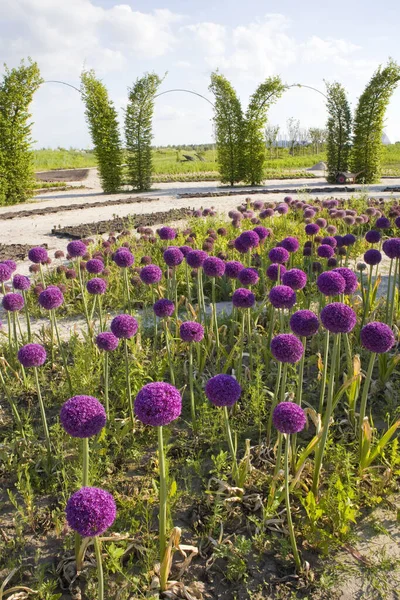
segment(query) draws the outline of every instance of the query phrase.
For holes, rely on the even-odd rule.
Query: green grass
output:
[[[40,171],[60,169],[83,168],[97,166],[97,161],[93,153],[94,152],[74,149],[68,149],[70,150],[59,148],[61,149],[42,149],[34,151],[34,165],[35,171]]]

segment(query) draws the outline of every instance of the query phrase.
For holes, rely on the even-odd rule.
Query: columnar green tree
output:
[[[352,120],[351,111],[346,92],[343,86],[337,82],[332,83],[326,83],[328,116],[327,125],[327,159],[328,171],[327,180],[332,183],[336,182],[337,171],[348,171],[351,145],[351,138]]]
[[[215,104],[214,121],[217,150],[217,158],[219,166],[219,170],[222,182],[230,183],[231,186],[245,178],[244,133],[244,119],[241,104],[234,89],[228,80],[222,75],[217,72],[211,74],[211,83],[209,87],[215,98]]]
[[[359,99],[354,118],[354,142],[351,157],[351,167],[354,172],[360,172],[359,180],[369,184],[379,180],[381,168],[382,140],[385,113],[391,96],[400,80],[400,65],[390,59],[385,67],[380,66],[373,75]]]
[[[34,94],[42,82],[39,69],[37,63],[28,59],[27,65],[23,60],[18,67],[10,69],[5,65],[5,71],[0,86],[0,204],[13,204],[26,201],[32,193],[35,181],[34,177],[33,154],[31,148],[31,126],[29,108]]]
[[[244,122],[244,164],[245,180],[252,185],[260,184],[264,177],[264,168],[266,157],[266,146],[264,136],[264,131],[266,126],[268,109],[282,94],[286,88],[279,76],[268,78],[258,87],[251,97],[245,117]]]
[[[86,107],[85,114],[94,147],[94,151],[98,162],[98,167],[101,181],[104,192],[111,193],[118,191],[122,183],[122,169],[123,157],[117,111],[109,97],[107,89],[101,80],[97,78],[94,70],[81,72],[81,87],[82,97]]]
[[[151,185],[152,165],[152,153],[151,144],[153,136],[152,131],[152,122],[154,107],[154,97],[162,81],[162,80],[156,73],[147,73],[142,77],[137,79],[133,85],[128,91],[128,103],[125,118],[125,128],[126,144],[128,155],[128,181],[135,188],[139,190],[144,190],[149,189]]]

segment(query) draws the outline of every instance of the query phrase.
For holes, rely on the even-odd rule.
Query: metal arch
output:
[[[177,88],[179,89],[173,89],[164,91],[159,93],[154,96],[154,98],[157,98],[168,93],[175,92],[180,92],[189,93],[193,95],[195,95],[203,99],[209,103],[215,109],[215,105],[207,98],[201,94],[193,91],[191,90],[183,89]]]
[[[77,91],[81,96],[85,96],[81,90],[75,86],[69,83],[63,81],[55,80],[46,80],[41,83],[56,83],[64,85],[69,87]]]

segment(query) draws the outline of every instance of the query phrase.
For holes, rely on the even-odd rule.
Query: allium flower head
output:
[[[21,364],[26,368],[35,367],[39,367],[43,365],[47,357],[45,348],[39,344],[31,343],[21,347],[18,352],[18,359]]]
[[[281,247],[275,247],[270,250],[269,255],[268,255],[271,262],[274,263],[283,264],[289,261],[290,256],[288,251],[285,248]]]
[[[278,214],[284,215],[288,213],[288,208],[287,204],[283,203],[282,203],[276,206],[276,212],[278,212]]]
[[[376,222],[375,225],[378,229],[388,229],[391,227],[391,223],[389,219],[387,217],[383,216],[381,217],[379,217]]]
[[[193,251],[193,250],[190,246],[186,245],[182,245],[184,246],[180,246],[179,248],[184,257],[186,257],[189,252]]]
[[[113,318],[110,327],[112,332],[117,338],[124,339],[128,339],[134,336],[138,329],[138,323],[136,319],[130,315],[126,314],[122,314]]]
[[[282,283],[286,286],[290,287],[294,290],[300,290],[304,288],[307,282],[307,276],[305,272],[300,269],[294,268],[285,272],[282,276]]]
[[[102,260],[95,258],[88,260],[86,264],[86,269],[88,273],[93,274],[101,274],[104,269],[104,264]]]
[[[299,248],[299,242],[297,238],[289,236],[283,239],[280,244],[280,247],[285,248],[289,253],[293,253],[297,251]]]
[[[80,438],[88,438],[96,435],[102,430],[106,423],[106,414],[103,405],[95,398],[91,396],[79,395],[71,398],[62,405],[60,413],[60,420],[63,427],[66,432],[73,437]]]
[[[304,352],[304,348],[302,343],[299,338],[292,334],[279,334],[272,339],[271,344],[271,352],[275,359],[280,362],[293,364],[299,362]]]
[[[400,257],[400,238],[391,238],[384,241],[382,248],[385,254],[391,259],[399,259]]]
[[[254,306],[255,302],[255,296],[250,290],[243,288],[239,288],[235,290],[232,296],[232,302],[235,307],[240,308],[250,308]]]
[[[335,296],[344,293],[346,286],[346,282],[344,278],[340,273],[333,271],[328,271],[321,273],[317,279],[317,287],[321,293],[327,296]]]
[[[28,257],[30,261],[36,264],[45,263],[48,257],[48,254],[46,249],[42,247],[35,247],[30,249],[28,253]]]
[[[15,272],[17,268],[17,266],[16,262],[10,259],[7,259],[3,261],[3,264],[5,264],[10,268],[11,272]]]
[[[139,275],[142,282],[148,285],[152,284],[157,283],[161,280],[162,276],[162,271],[160,267],[154,264],[149,264],[142,268]]]
[[[400,228],[400,214],[397,218],[396,216],[395,223],[396,227]]]
[[[208,256],[207,252],[206,252],[202,250],[193,250],[187,254],[186,259],[187,264],[192,268],[199,268],[201,267]]]
[[[167,425],[179,417],[181,413],[182,405],[182,399],[179,391],[173,386],[167,383],[159,382],[154,382],[146,385],[140,390],[135,399],[134,404],[135,413],[138,419],[146,425],[157,426],[162,426]]]
[[[11,278],[12,272],[8,265],[4,263],[0,263],[0,283],[3,283],[7,281]]]
[[[264,241],[270,234],[270,233],[269,229],[262,226],[256,226],[253,230],[258,236],[260,240],[260,241]]]
[[[192,321],[184,321],[180,326],[180,336],[183,341],[188,342],[199,342],[203,339],[204,335],[204,327],[200,323]]]
[[[15,312],[21,310],[24,306],[25,303],[22,295],[17,293],[8,293],[3,296],[2,303],[4,310],[11,312]]]
[[[25,291],[29,289],[31,285],[31,282],[29,278],[23,275],[17,274],[16,274],[13,279],[13,285],[14,289],[22,291]]]
[[[395,342],[395,337],[390,327],[384,323],[380,322],[371,322],[364,326],[361,330],[360,334],[361,344],[368,350],[374,353],[382,354],[388,352],[393,346]]]
[[[105,532],[114,523],[116,516],[116,507],[115,502],[111,494],[101,488],[89,487],[82,487],[69,498],[66,507],[66,516],[68,524],[71,528],[84,538],[98,536]]]
[[[328,259],[332,257],[334,254],[334,247],[333,249],[331,245],[323,244],[317,247],[317,253],[319,257]]]
[[[371,266],[375,266],[381,262],[382,258],[381,252],[376,249],[370,249],[366,251],[364,255],[364,259],[365,263]]]
[[[241,284],[247,286],[251,285],[255,285],[257,284],[259,280],[259,276],[257,270],[253,268],[244,268],[238,273],[238,278]]]
[[[321,245],[328,245],[332,247],[332,248],[336,248],[337,244],[337,240],[332,236],[327,236],[321,239]]]
[[[172,240],[176,238],[177,234],[177,232],[173,229],[169,227],[162,227],[157,232],[161,240]]]
[[[57,308],[62,305],[64,301],[64,297],[60,289],[56,286],[49,286],[41,292],[38,298],[39,305],[46,309],[51,310]]]
[[[113,260],[118,267],[123,268],[128,268],[132,266],[134,262],[134,257],[131,252],[127,249],[126,248],[122,248],[115,252],[113,256]]]
[[[87,282],[86,287],[89,294],[94,295],[101,295],[105,293],[107,288],[107,283],[104,279],[100,278],[92,278]]]
[[[214,256],[210,257],[207,257],[203,264],[203,269],[205,274],[210,277],[220,277],[224,275],[225,269],[225,265],[224,261]]]
[[[356,241],[356,237],[353,234],[349,233],[342,237],[343,245],[345,246],[349,246],[354,245]]]
[[[101,350],[108,352],[114,351],[118,347],[119,343],[119,339],[111,332],[103,332],[98,334],[95,341],[98,348]]]
[[[260,218],[263,219],[269,218],[274,216],[274,210],[271,208],[266,208],[266,209],[260,212]]]
[[[241,242],[242,246],[248,250],[251,248],[258,246],[260,241],[260,238],[256,231],[252,230],[249,230],[242,232],[239,238]]]
[[[277,281],[278,279],[278,273],[280,273],[281,280],[282,278],[287,269],[286,268],[282,263],[282,265],[275,263],[273,263],[267,268],[266,273],[267,277],[272,281]]]
[[[333,272],[339,273],[343,277],[345,281],[345,288],[343,293],[346,295],[353,295],[356,290],[358,286],[358,280],[356,275],[350,268],[345,267],[334,268]]]
[[[234,405],[239,399],[242,392],[242,388],[238,382],[233,376],[226,374],[219,374],[208,380],[205,387],[205,393],[209,401],[216,406],[223,407],[229,407]]]
[[[300,337],[310,337],[316,334],[319,328],[319,321],[317,315],[311,311],[306,309],[295,312],[290,318],[290,327],[294,334]]]
[[[170,317],[175,311],[175,307],[174,303],[170,300],[165,298],[161,298],[154,303],[153,308],[155,315],[160,318]]]
[[[179,248],[174,246],[171,246],[164,251],[163,256],[165,263],[170,267],[175,267],[179,265],[183,262],[184,258],[183,254]]]
[[[225,276],[232,279],[236,279],[238,276],[241,270],[245,268],[243,264],[241,262],[237,261],[229,261],[225,263]]]
[[[320,227],[315,223],[308,223],[305,227],[305,233],[308,235],[313,236],[317,234],[320,230]]]
[[[294,290],[288,286],[284,285],[278,285],[273,287],[270,291],[269,295],[269,299],[271,303],[275,308],[280,309],[288,309],[293,307],[296,303],[296,294]]]
[[[355,326],[357,319],[356,314],[352,308],[340,302],[336,302],[327,305],[323,308],[320,314],[320,318],[323,325],[327,330],[333,333],[350,333]]]
[[[67,246],[67,251],[70,257],[73,258],[82,257],[86,254],[87,250],[86,246],[83,241],[79,240],[75,240],[70,242]]]
[[[273,414],[273,423],[275,428],[280,432],[286,434],[294,434],[303,430],[306,423],[306,416],[304,411],[300,406],[293,402],[280,402],[275,408]]]
[[[381,233],[378,231],[373,229],[367,232],[366,231],[365,237],[366,241],[373,244],[376,243],[378,243],[381,239]]]

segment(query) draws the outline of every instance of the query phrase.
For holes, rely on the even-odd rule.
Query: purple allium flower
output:
[[[340,273],[333,271],[326,271],[321,274],[317,279],[317,287],[321,293],[327,296],[335,296],[344,293],[346,286],[346,282],[344,278]]]
[[[152,284],[157,283],[161,280],[162,276],[162,271],[160,267],[154,264],[150,264],[142,268],[139,275],[142,282],[148,285]]]
[[[345,246],[349,246],[355,244],[356,240],[356,238],[353,234],[349,233],[342,237],[343,245]]]
[[[336,226],[332,225],[328,225],[326,229],[327,232],[332,236],[336,234],[337,230]]]
[[[381,239],[381,234],[379,231],[375,230],[370,230],[365,234],[365,238],[367,242],[374,244],[374,243],[378,243]]]
[[[259,276],[257,270],[253,268],[244,268],[238,273],[238,278],[241,284],[246,286],[255,285],[257,284],[259,280]]]
[[[304,351],[303,345],[299,338],[292,334],[280,334],[271,339],[271,351],[274,358],[280,362],[293,364],[299,362],[303,355]]]
[[[239,253],[243,254],[245,254],[249,251],[248,250],[247,246],[244,245],[240,237],[240,236],[234,240],[233,245],[234,243],[234,247]]]
[[[395,219],[395,223],[396,227],[400,228],[400,215]]]
[[[275,308],[280,309],[287,309],[291,308],[295,305],[296,301],[296,294],[294,290],[288,286],[284,285],[278,285],[273,287],[270,291],[269,295],[269,299],[271,303]]]
[[[249,230],[242,232],[240,236],[239,237],[241,245],[248,250],[251,248],[258,246],[260,242],[260,238],[256,231],[252,230]]]
[[[327,225],[327,220],[321,217],[317,219],[316,220],[316,224],[321,228],[325,228]]]
[[[336,258],[334,257],[333,257],[327,260],[327,266],[330,268],[337,267],[338,262]]]
[[[192,268],[200,268],[208,257],[208,253],[202,250],[192,250],[191,252],[187,254],[186,259],[187,264]]]
[[[346,286],[343,293],[346,295],[352,295],[356,290],[358,286],[358,280],[356,275],[350,268],[345,267],[334,268],[333,272],[339,273],[343,277],[345,281]]]
[[[172,240],[176,238],[177,234],[177,233],[173,228],[167,227],[161,227],[157,232],[161,240]]]
[[[309,246],[304,246],[303,251],[303,256],[308,257],[310,257],[312,254],[312,248]]]
[[[4,295],[2,300],[2,304],[3,308],[7,311],[14,312],[21,310],[24,306],[24,299],[22,295],[17,293],[9,293]]]
[[[80,438],[88,438],[96,435],[102,430],[106,423],[106,414],[103,405],[95,397],[83,395],[79,395],[71,398],[62,405],[60,412],[60,420],[63,427],[66,432],[73,437]]]
[[[10,259],[7,259],[3,261],[3,264],[5,264],[10,268],[11,272],[15,272],[16,268],[17,270],[17,266],[16,262]]]
[[[371,352],[380,354],[388,352],[393,346],[395,342],[395,337],[390,327],[384,323],[380,322],[370,322],[361,329],[360,336],[361,342],[364,347]]]
[[[381,252],[376,249],[370,249],[366,251],[364,255],[364,259],[365,263],[371,266],[375,266],[381,262],[382,258]]]
[[[235,307],[240,308],[250,308],[254,306],[255,302],[255,296],[250,290],[243,288],[239,288],[232,294],[232,302]]]
[[[282,280],[283,275],[287,270],[285,266],[282,263],[282,265],[275,263],[273,263],[267,268],[266,273],[267,277],[272,281],[277,281],[278,279],[278,272],[280,273],[280,277]]]
[[[232,279],[236,279],[241,270],[245,269],[244,268],[243,264],[238,261],[227,261],[225,265],[225,276]]]
[[[18,352],[18,359],[21,364],[26,368],[35,367],[39,367],[43,365],[47,357],[45,348],[39,344],[34,343],[30,343],[20,348]]]
[[[276,212],[277,212],[282,215],[284,215],[288,213],[288,208],[287,204],[283,203],[282,203],[276,206]]]
[[[271,249],[268,256],[272,263],[276,263],[281,264],[288,262],[290,257],[289,253],[285,248],[281,247],[276,247]]]
[[[337,246],[337,240],[332,236],[326,236],[328,237],[324,237],[321,241],[321,245],[327,245],[333,247],[331,248],[336,248]]]
[[[214,256],[210,257],[207,257],[203,264],[203,269],[205,274],[210,277],[220,277],[224,275],[225,269],[225,265],[224,261]]]
[[[171,246],[164,251],[163,256],[165,263],[170,267],[175,267],[179,265],[183,262],[184,258],[183,254],[179,248],[174,246]]]
[[[41,292],[38,298],[39,305],[46,309],[51,310],[57,308],[62,305],[64,301],[64,297],[60,289],[56,286],[49,286]]]
[[[285,272],[282,276],[282,283],[286,286],[290,287],[294,290],[300,290],[304,288],[307,282],[307,276],[305,272],[297,268],[293,268]]]
[[[223,407],[231,407],[238,401],[242,392],[242,388],[238,382],[233,376],[225,374],[218,374],[207,381],[205,388],[205,393],[209,401],[216,406]]]
[[[124,339],[128,339],[134,336],[138,329],[138,323],[136,319],[130,315],[126,314],[122,314],[113,318],[110,327],[112,332],[117,338]]]
[[[306,416],[304,411],[300,406],[293,402],[280,402],[275,408],[273,414],[273,423],[275,428],[280,432],[286,434],[294,434],[303,430],[306,423]]]
[[[70,257],[73,258],[82,257],[86,254],[87,250],[86,246],[83,241],[79,240],[75,240],[70,242],[67,246],[67,251]]]
[[[259,213],[260,218],[263,219],[269,218],[273,216],[274,216],[274,211],[272,208],[268,208]]]
[[[7,281],[11,278],[12,272],[8,265],[4,263],[0,263],[0,283],[3,283]]]
[[[265,240],[268,236],[269,238],[270,233],[269,229],[262,226],[257,226],[252,230],[255,231],[259,238],[261,242]]]
[[[343,220],[346,224],[350,226],[355,224],[356,221],[355,217],[354,217],[350,215],[346,215]]]
[[[391,259],[396,259],[400,258],[400,238],[390,238],[392,239],[387,239],[383,244],[382,248],[385,254]]]
[[[97,335],[95,340],[96,344],[99,349],[107,352],[114,351],[118,347],[119,343],[119,339],[111,332],[102,332]]]
[[[300,337],[310,337],[316,334],[319,328],[319,321],[317,316],[312,311],[304,309],[296,312],[291,316],[290,321],[290,327],[294,334]]]
[[[16,274],[13,279],[13,285],[14,289],[22,291],[25,291],[29,289],[31,285],[31,282],[29,278],[23,275],[17,274]]]
[[[122,248],[119,251],[115,252],[113,256],[113,260],[118,267],[123,268],[128,268],[132,266],[134,262],[134,257],[128,249]]]
[[[153,308],[155,315],[160,318],[170,317],[175,311],[175,305],[171,300],[164,298],[158,300],[154,303]]]
[[[193,251],[193,250],[190,246],[186,245],[182,245],[184,246],[180,246],[179,248],[184,257],[186,257],[188,253]]]
[[[116,517],[116,506],[112,495],[106,491],[100,488],[90,487],[82,487],[69,498],[66,507],[66,516],[68,524],[71,528],[84,538],[98,536],[105,532],[114,522]]]
[[[182,400],[180,392],[173,386],[167,383],[159,382],[154,382],[146,385],[140,390],[135,399],[134,404],[135,413],[138,419],[146,425],[157,426],[162,426],[167,425],[179,417],[181,413],[182,405]]]
[[[45,263],[48,257],[48,254],[46,249],[42,247],[35,247],[30,249],[28,253],[28,257],[30,261],[36,264]]]
[[[86,264],[86,269],[88,273],[93,274],[101,274],[104,269],[104,264],[102,260],[95,258],[88,260]]]
[[[317,234],[320,230],[320,227],[315,223],[308,223],[305,227],[305,233],[308,235],[313,236]]]
[[[107,288],[107,283],[104,279],[100,278],[92,278],[87,282],[86,287],[89,294],[96,295],[100,295],[105,293]]]
[[[297,238],[288,236],[281,241],[280,246],[281,247],[285,248],[289,253],[293,253],[297,251],[299,248],[299,242]]]
[[[325,306],[320,313],[320,318],[323,325],[327,330],[333,333],[349,333],[355,326],[357,319],[356,314],[352,308],[340,302],[335,302]]]
[[[319,257],[329,259],[330,257],[331,259],[334,254],[334,250],[331,246],[326,244],[321,244],[317,249],[317,253]]]
[[[314,217],[315,216],[315,212],[314,209],[310,208],[306,208],[304,211],[303,215],[305,219],[310,219]]]
[[[358,262],[356,266],[357,270],[361,272],[366,270],[367,269],[367,265],[365,263],[361,262]]]
[[[375,224],[375,226],[379,229],[388,229],[391,227],[391,223],[389,219],[387,217],[383,216],[379,218],[378,218]]]
[[[181,324],[180,329],[180,336],[183,341],[188,342],[199,342],[203,339],[204,335],[204,327],[200,323],[192,321],[186,321]]]

